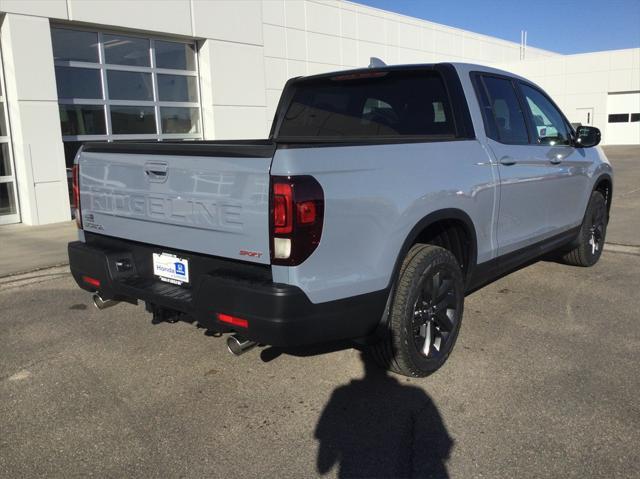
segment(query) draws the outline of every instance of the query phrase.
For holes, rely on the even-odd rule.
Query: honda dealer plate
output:
[[[153,253],[153,270],[154,274],[164,281],[179,285],[189,282],[189,267],[187,259],[180,258],[172,254],[166,253]]]

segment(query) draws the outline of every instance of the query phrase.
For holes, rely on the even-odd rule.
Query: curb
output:
[[[42,282],[51,280],[57,277],[63,277],[70,274],[70,270],[68,264],[62,264],[64,265],[59,265],[41,268],[29,272],[13,274],[8,276],[0,277],[0,291]]]
[[[20,276],[50,269],[59,267],[68,266],[69,262],[59,262],[61,263],[50,264],[52,265],[41,266],[31,269],[21,271],[13,272],[6,274],[0,274],[0,283],[9,278]]]
[[[621,244],[611,243],[605,243],[605,251],[616,253],[628,254],[633,255],[640,255],[640,246],[625,245]]]

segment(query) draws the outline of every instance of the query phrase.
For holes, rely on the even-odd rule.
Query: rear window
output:
[[[330,78],[302,81],[294,85],[293,95],[278,132],[278,138],[369,138],[373,137],[388,138],[415,136],[451,137],[455,134],[450,104],[442,79],[438,73],[431,71],[416,71],[408,72],[392,71],[339,75]]]

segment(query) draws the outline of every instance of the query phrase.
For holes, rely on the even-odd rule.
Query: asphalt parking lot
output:
[[[506,277],[468,297],[461,334],[453,355],[442,370],[425,379],[409,379],[376,370],[355,349],[282,351],[271,348],[255,349],[237,359],[228,353],[222,338],[211,337],[191,323],[153,324],[142,306],[121,305],[99,312],[90,305],[90,295],[77,288],[64,267],[38,272],[20,281],[0,281],[0,477],[132,477],[368,477],[637,477],[640,470],[640,294],[640,249],[611,246],[593,269],[583,269],[542,261]],[[608,148],[616,173],[614,204],[608,240],[619,245],[640,246],[640,148]]]

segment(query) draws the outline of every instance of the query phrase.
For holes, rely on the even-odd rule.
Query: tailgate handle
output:
[[[145,173],[149,181],[154,182],[165,182],[167,178],[168,170],[168,163],[164,162],[157,162],[147,162],[144,167]]]

